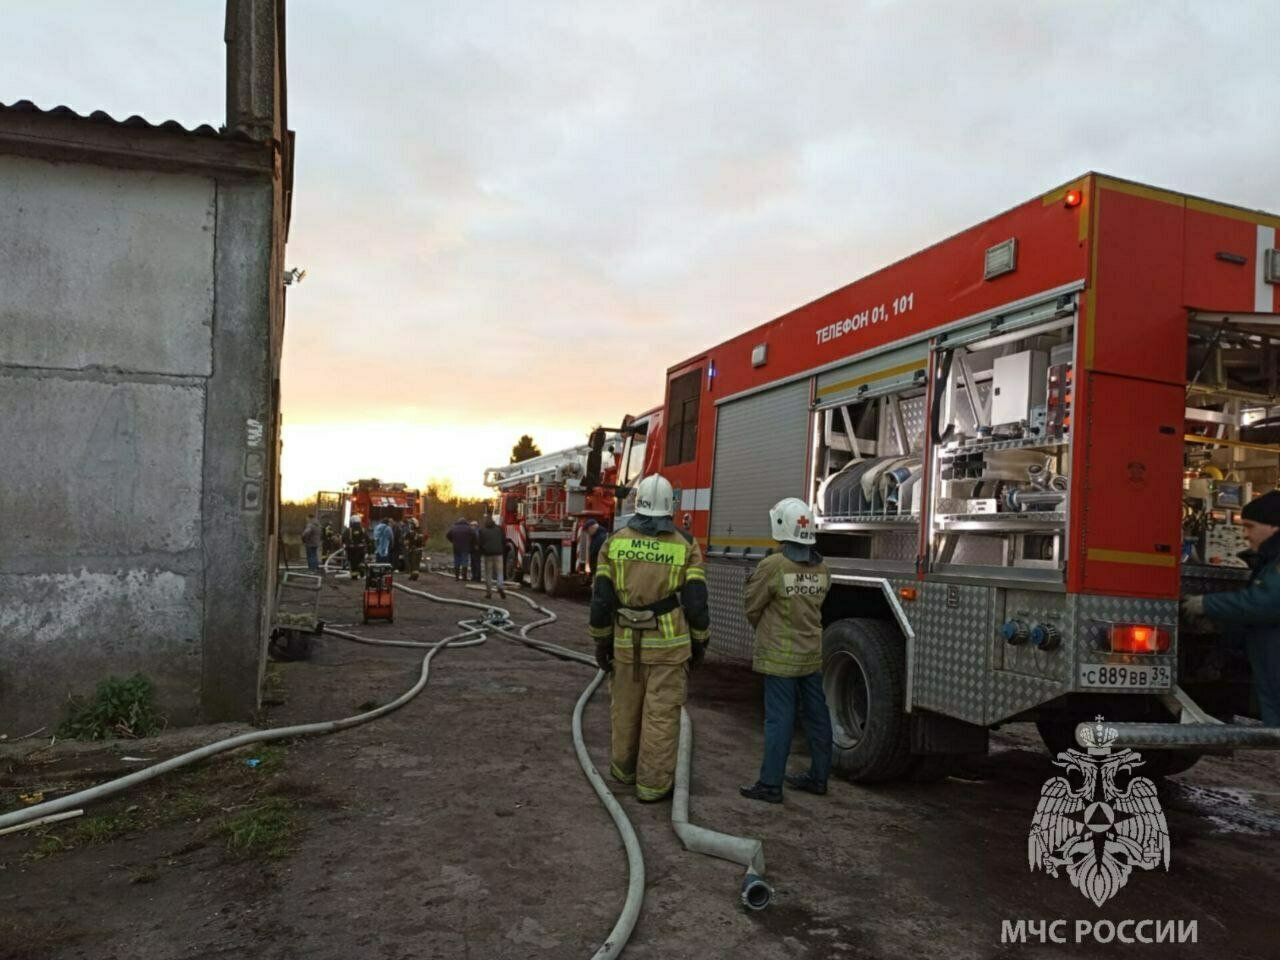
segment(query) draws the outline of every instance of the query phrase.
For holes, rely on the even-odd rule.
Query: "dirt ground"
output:
[[[477,648],[441,651],[424,694],[390,717],[334,736],[293,742],[286,749],[246,751],[190,773],[155,782],[88,813],[102,830],[69,826],[0,838],[0,958],[380,958],[466,958],[587,958],[602,943],[623,901],[627,879],[621,843],[576,763],[570,738],[570,711],[592,672],[496,638]],[[994,736],[991,754],[938,783],[863,787],[836,781],[825,798],[789,793],[781,807],[742,800],[735,788],[754,779],[762,744],[759,685],[744,666],[710,662],[693,675],[689,708],[695,727],[692,821],[763,840],[776,899],[766,911],[748,914],[738,904],[740,867],[683,851],[669,826],[669,804],[643,806],[617,788],[640,837],[646,860],[645,910],[624,956],[631,958],[974,958],[1124,956],[1275,958],[1280,925],[1273,905],[1280,881],[1280,762],[1263,753],[1208,760],[1159,789],[1173,839],[1171,869],[1138,874],[1101,910],[1068,883],[1027,869],[1027,831],[1043,780],[1054,771],[1032,730],[1014,725]],[[396,697],[418,677],[421,653],[321,638],[311,660],[275,666],[265,723],[273,726],[343,716]],[[1198,945],[1001,944],[1002,920],[1196,920]],[[439,639],[465,612],[398,593],[395,624],[360,625],[357,585],[337,580],[325,585],[322,616],[371,637]],[[0,784],[6,808],[34,787],[58,788],[132,766],[105,750],[48,763],[11,763]],[[545,601],[561,619],[537,635],[586,650],[584,601]],[[586,733],[596,765],[608,769],[607,695],[602,691],[587,710]],[[235,818],[265,810],[283,817],[267,848],[238,832]],[[476,597],[444,577],[430,576],[420,584],[442,595]],[[507,601],[519,623],[535,618],[523,603]],[[793,766],[805,763],[798,740]]]

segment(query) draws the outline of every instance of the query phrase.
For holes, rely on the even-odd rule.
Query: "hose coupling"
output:
[[[774,892],[772,886],[762,877],[753,873],[748,873],[744,878],[741,891],[741,902],[747,909],[757,911],[765,909],[771,902]]]

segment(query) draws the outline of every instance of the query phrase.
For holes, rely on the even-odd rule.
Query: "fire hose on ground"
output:
[[[689,790],[692,747],[692,724],[686,710],[681,707],[680,726],[672,812],[673,829],[687,850],[720,858],[743,865],[746,869],[740,893],[742,905],[752,910],[761,910],[768,906],[773,896],[773,888],[764,878],[765,863],[762,843],[756,839],[729,835],[688,823]]]
[[[265,742],[334,733],[372,721],[395,711],[417,696],[425,686],[429,677],[431,659],[445,646],[471,646],[484,642],[488,626],[467,626],[464,631],[430,645],[414,644],[431,648],[423,658],[420,676],[412,687],[393,701],[378,708],[345,718],[250,732],[205,745],[113,780],[58,798],[0,815],[0,829],[39,819],[84,804],[107,798],[175,770],[237,748]],[[326,630],[329,634],[345,639],[370,642],[338,630]],[[373,641],[401,645],[408,642]],[[464,620],[460,625],[472,623]]]
[[[509,612],[489,604],[444,597],[400,586],[402,590],[439,602],[470,607],[486,612],[484,619],[458,621],[463,631],[433,643],[369,638],[328,627],[324,633],[349,641],[380,646],[427,648],[418,680],[406,692],[386,705],[347,718],[251,732],[211,743],[118,778],[66,796],[0,815],[0,833],[10,828],[52,822],[84,804],[105,799],[180,768],[244,746],[273,741],[333,733],[366,723],[394,712],[418,695],[427,684],[432,658],[445,646],[473,646],[484,642],[488,634],[495,632],[542,650],[595,665],[592,659],[575,651],[529,638],[526,631],[555,621],[555,615],[527,599],[531,606],[547,615],[543,619],[524,626],[518,635],[506,629],[512,625]],[[593,954],[592,960],[611,960],[620,954],[637,922],[644,892],[644,869],[638,839],[625,814],[590,761],[582,736],[582,714],[586,703],[605,677],[599,670],[579,699],[573,714],[573,731],[578,760],[620,833],[628,859],[629,881],[625,905],[605,943]]]
[[[747,869],[740,891],[741,903],[750,910],[762,910],[771,903],[774,888],[765,880],[765,862],[762,843],[756,839],[731,835],[690,824],[688,816],[692,750],[692,722],[683,706],[681,710],[672,812],[672,828],[687,850],[712,856],[742,865]],[[596,666],[594,658],[573,650],[526,637],[526,631],[557,619],[554,614],[529,597],[521,595],[520,599],[549,618],[529,624],[516,635],[500,628],[494,632],[553,654]],[[607,791],[598,773],[587,757],[581,738],[580,719],[581,707],[591,695],[585,693],[575,713],[574,735],[580,763],[603,801]],[[397,584],[398,588],[410,593],[420,592]],[[604,679],[601,672],[593,683],[597,686]]]
[[[556,615],[526,596],[519,597],[544,616],[512,633],[510,612],[490,604],[438,596],[398,584],[396,589],[434,601],[485,610],[485,618],[457,621],[463,631],[433,643],[369,638],[330,628],[324,633],[354,642],[383,646],[426,648],[419,678],[407,691],[386,705],[349,717],[247,733],[211,743],[118,778],[65,796],[0,815],[0,833],[14,827],[56,820],[65,811],[115,795],[170,772],[232,750],[259,743],[339,732],[384,717],[408,703],[427,686],[432,658],[446,646],[461,647],[482,644],[491,632],[547,653],[595,667],[594,659],[586,654],[527,636],[529,631],[556,621]],[[636,833],[589,757],[582,734],[582,716],[586,704],[604,680],[605,672],[598,670],[575,704],[572,721],[575,752],[586,777],[618,828],[628,860],[629,880],[625,904],[611,932],[591,960],[609,960],[620,955],[638,919],[644,891],[644,865]],[[742,891],[742,902],[753,909],[763,909],[773,892],[762,878],[764,863],[759,841],[725,835],[688,825],[688,772],[692,738],[686,713],[682,710],[680,750],[672,825],[687,848],[749,865]]]

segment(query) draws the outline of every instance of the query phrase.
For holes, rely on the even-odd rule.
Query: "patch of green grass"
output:
[[[25,858],[31,861],[43,859],[52,855],[85,846],[109,843],[122,835],[138,829],[143,825],[138,809],[130,808],[126,810],[75,819],[68,828],[47,830],[40,833],[35,848],[27,853]]]
[[[272,745],[258,748],[252,755],[261,761],[253,770],[260,777],[273,775],[280,772],[284,769],[287,756],[287,750],[284,746]]]
[[[220,821],[216,829],[217,834],[225,839],[226,854],[233,859],[279,860],[289,855],[293,850],[305,823],[295,803],[285,797],[271,796],[247,809],[231,815]]]
[[[194,790],[184,788],[169,794],[165,802],[165,808],[173,820],[184,821],[200,820],[217,811],[217,805],[211,797],[204,793]]]
[[[156,882],[160,876],[158,870],[153,864],[131,870],[129,881],[130,884],[148,884]]]
[[[135,738],[153,736],[161,732],[166,725],[166,718],[156,709],[154,685],[144,674],[136,673],[126,678],[109,676],[99,682],[92,697],[72,696],[67,702],[64,719],[57,729],[57,737],[64,739],[99,740],[116,737]]]
[[[184,823],[201,823],[194,836],[206,842],[214,838],[224,840],[230,858],[276,860],[288,855],[305,824],[302,808],[324,803],[313,783],[288,774],[288,747],[282,742],[239,751],[233,755],[200,763],[177,772],[155,788],[147,788],[104,812],[54,825],[32,836],[32,845],[23,859],[38,861],[81,847],[110,843],[127,833]],[[248,766],[247,760],[257,760],[256,766]]]

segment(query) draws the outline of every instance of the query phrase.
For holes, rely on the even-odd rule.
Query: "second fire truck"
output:
[[[658,469],[652,460],[645,460],[646,440],[650,427],[661,419],[658,410],[636,417],[627,417],[620,430],[595,429],[586,444],[485,471],[485,483],[498,493],[493,515],[503,529],[506,542],[506,577],[513,581],[523,580],[531,589],[559,596],[590,584],[585,525],[595,519],[607,532],[613,529],[620,500],[625,505],[626,492],[647,469]]]

